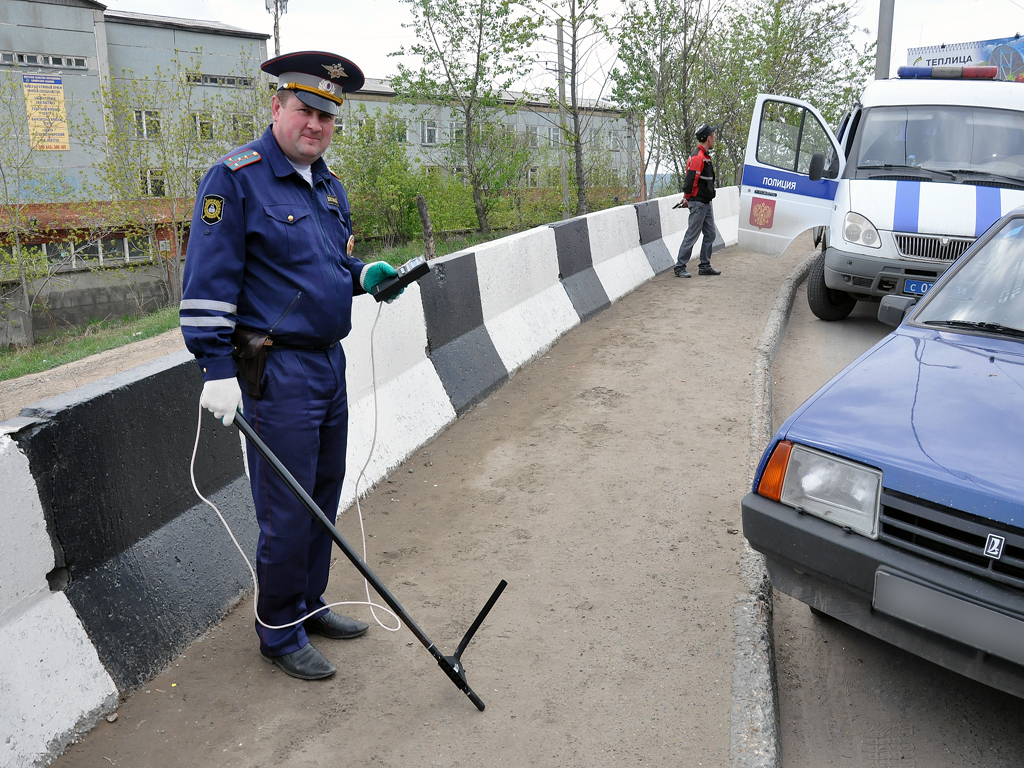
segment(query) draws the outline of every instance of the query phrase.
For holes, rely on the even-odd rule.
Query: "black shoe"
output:
[[[709,265],[708,267],[700,267],[698,271],[698,275],[710,276],[714,276],[719,275],[722,273]]]
[[[691,274],[684,267],[680,270],[676,270],[674,275],[678,278],[690,278]]]
[[[307,633],[317,634],[330,639],[352,639],[365,633],[369,627],[367,623],[336,614],[329,610],[307,620],[302,624]]]
[[[289,676],[303,680],[318,680],[333,676],[337,670],[335,666],[330,662],[310,643],[299,650],[282,656],[269,657],[261,654],[265,660],[278,667]]]

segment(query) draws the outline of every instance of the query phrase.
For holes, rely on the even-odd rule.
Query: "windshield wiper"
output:
[[[961,175],[983,175],[994,179],[998,179],[1015,185],[1024,189],[1024,179],[1019,178],[1003,174],[994,173],[987,171],[976,169],[959,169],[951,172],[954,174]]]
[[[936,174],[944,175],[951,178],[953,177],[953,173],[949,171],[934,169],[923,166],[918,166],[895,164],[882,164],[878,165],[858,165],[858,170],[882,170],[901,169],[919,171]]]
[[[996,323],[980,321],[952,320],[931,320],[929,321],[924,321],[923,325],[934,326],[939,326],[971,330],[977,330],[1010,336],[1024,338],[1024,330]]]

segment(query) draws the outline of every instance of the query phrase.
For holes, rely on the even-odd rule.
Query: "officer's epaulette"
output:
[[[249,150],[234,154],[224,158],[222,162],[232,171],[236,171],[246,166],[261,161],[261,155],[255,150]]]
[[[335,173],[329,166],[328,169],[332,176],[333,176],[340,181],[342,181],[341,180],[337,173]]]

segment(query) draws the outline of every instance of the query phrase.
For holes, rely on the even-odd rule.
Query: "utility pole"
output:
[[[563,30],[562,19],[557,20],[557,54],[559,114],[559,144],[560,176],[562,191],[562,218],[569,218],[570,205],[568,181],[568,166],[565,148],[565,135],[567,131],[565,109],[565,71],[563,41]]]
[[[876,57],[875,80],[889,79],[894,9],[894,0],[880,0],[877,44],[876,45]]]
[[[280,17],[287,12],[288,0],[266,0],[266,11],[274,16],[274,35],[275,57],[280,56],[280,42],[279,27]]]

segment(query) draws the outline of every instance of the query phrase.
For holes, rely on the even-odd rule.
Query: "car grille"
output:
[[[976,238],[962,238],[912,234],[893,232],[898,252],[904,257],[942,261],[953,261],[960,257],[974,242]]]
[[[1024,535],[1008,527],[982,518],[891,491],[884,491],[882,498],[879,540],[897,547],[993,581],[1024,591]],[[1006,541],[1001,559],[997,560],[987,557],[983,553],[989,533],[1003,536]]]

